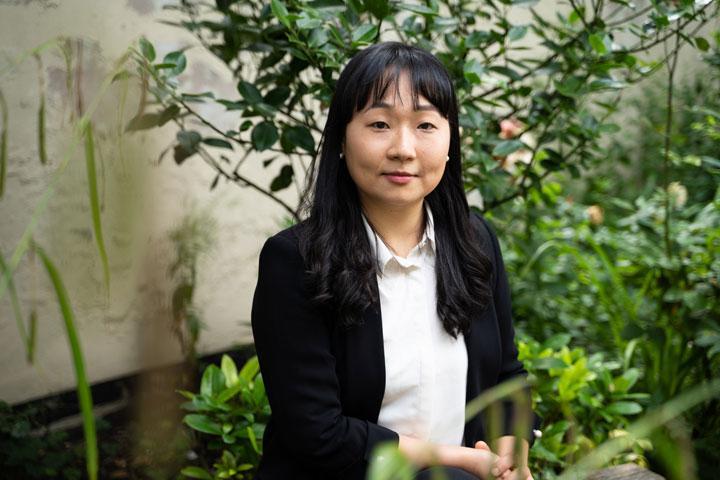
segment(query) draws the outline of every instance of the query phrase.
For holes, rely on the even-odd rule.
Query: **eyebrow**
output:
[[[413,111],[433,111],[437,113],[440,113],[438,109],[434,105],[430,104],[423,105],[418,105]],[[385,102],[378,102],[371,105],[366,111],[376,108],[388,109],[392,109],[393,106]]]

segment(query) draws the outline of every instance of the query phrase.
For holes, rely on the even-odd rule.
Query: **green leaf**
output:
[[[619,401],[620,402],[615,402],[609,405],[606,409],[608,412],[620,415],[633,415],[642,412],[642,408],[641,405],[635,402]]]
[[[710,47],[709,42],[703,37],[699,37],[699,36],[694,38],[696,47],[704,52],[708,51]]]
[[[390,6],[388,0],[363,0],[364,7],[374,16],[379,20],[383,19],[386,16],[390,13]]]
[[[402,10],[404,10],[423,15],[434,16],[438,15],[437,9],[433,9],[427,6],[418,4],[399,4],[398,7]]]
[[[567,346],[570,342],[572,338],[571,334],[564,333],[553,335],[543,343],[543,348],[549,348],[554,350],[558,350],[563,347]]]
[[[95,150],[92,123],[88,121],[84,124],[85,150],[85,154],[89,197],[91,209],[91,215],[94,235],[103,270],[103,275],[105,287],[108,295],[110,286],[110,277],[108,257],[106,252],[102,226],[100,215],[100,204],[97,185],[97,177],[95,159]]]
[[[85,443],[86,468],[90,480],[97,480],[98,466],[98,452],[96,431],[92,397],[86,373],[82,349],[75,325],[74,315],[67,291],[57,269],[42,248],[33,242],[33,247],[42,261],[54,287],[63,319],[65,324],[65,328],[72,355],[77,385],[77,393],[82,417]]]
[[[145,37],[141,37],[139,41],[140,49],[142,54],[149,62],[153,62],[156,57],[156,53],[154,47]]]
[[[259,372],[259,361],[257,356],[253,356],[247,361],[240,371],[239,376],[244,379],[247,383],[251,382]]]
[[[224,403],[233,398],[245,388],[248,386],[244,381],[240,380],[236,384],[222,391],[216,398],[218,403]]]
[[[213,480],[212,475],[205,470],[200,467],[194,466],[190,466],[182,469],[181,474],[191,478],[194,478],[204,480]]]
[[[603,39],[600,35],[596,34],[590,34],[588,38],[589,42],[591,46],[598,54],[603,55],[607,54],[607,49],[605,43]]]
[[[377,36],[378,30],[377,25],[368,24],[364,24],[353,31],[352,36],[352,42],[355,44],[362,44],[370,42]]]
[[[201,381],[201,394],[207,397],[213,397],[225,389],[225,379],[221,370],[215,365],[209,365],[204,372]]]
[[[316,29],[322,25],[322,20],[318,18],[312,18],[307,15],[307,12],[303,12],[297,20],[295,25],[301,30],[309,30]]]
[[[525,25],[518,25],[510,28],[509,32],[507,37],[510,42],[519,40],[523,38],[526,34],[529,28]]]
[[[544,358],[540,358],[534,361],[532,364],[535,369],[542,370],[561,369],[567,366],[561,359],[553,357],[546,357]]]
[[[473,59],[474,60],[467,61],[464,66],[463,69],[464,78],[469,82],[473,84],[480,84],[482,76],[485,74],[485,70],[484,66],[477,61]]]
[[[315,141],[309,129],[304,126],[294,126],[290,127],[285,127],[282,133],[281,141],[281,145],[284,152],[289,153],[295,150],[295,147],[299,147],[310,153],[314,153],[315,149]]]
[[[237,88],[240,94],[248,103],[253,104],[259,103],[263,101],[263,97],[259,90],[252,84],[248,82],[241,80],[238,84]]]
[[[289,18],[289,14],[287,9],[283,2],[279,0],[271,0],[271,8],[272,12],[280,21],[286,28],[291,29],[291,24]]]
[[[492,156],[498,156],[503,157],[508,155],[524,147],[523,141],[516,140],[505,140],[498,143],[494,148],[492,152]]]
[[[264,98],[264,102],[275,107],[282,105],[289,97],[291,93],[291,89],[286,86],[280,86],[273,89],[266,94]]]
[[[272,182],[270,186],[270,190],[274,192],[287,188],[291,184],[293,176],[293,169],[291,165],[286,165],[281,168],[280,172],[276,178]]]
[[[213,421],[205,415],[197,414],[189,414],[184,417],[184,423],[195,430],[213,435],[222,436],[222,430],[220,425]]]
[[[508,67],[498,66],[493,66],[488,69],[505,76],[509,78],[514,81],[518,81],[522,79],[521,75],[516,72],[515,70]]]
[[[165,56],[163,60],[163,64],[172,65],[172,69],[169,73],[170,76],[177,76],[185,70],[187,61],[185,56],[182,51],[175,51],[169,53]]]
[[[247,426],[246,429],[250,442],[254,450],[257,454],[261,454],[260,448],[259,448],[255,434],[251,426]]]
[[[258,151],[262,151],[271,147],[278,139],[278,132],[273,122],[267,121],[263,121],[254,127],[251,134],[251,138],[254,148]]]
[[[180,107],[175,104],[170,105],[161,112],[157,120],[157,125],[162,126],[171,120],[176,118],[180,112]]]
[[[137,131],[151,128],[159,125],[162,118],[162,114],[154,113],[147,113],[145,114],[141,114],[131,119],[128,123],[125,130],[126,132],[133,131]]]
[[[219,138],[204,138],[202,141],[204,144],[215,147],[228,149],[232,150],[233,148],[231,143],[223,139]]]
[[[237,368],[232,358],[225,354],[221,358],[221,369],[224,375],[225,379],[225,383],[226,387],[230,387],[234,385],[238,382],[238,375]]]

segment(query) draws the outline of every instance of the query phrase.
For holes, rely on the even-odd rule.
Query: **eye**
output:
[[[372,123],[368,126],[379,129],[383,129],[390,126],[385,122],[381,121],[377,121]]]
[[[423,123],[419,125],[419,128],[423,130],[431,130],[437,128],[431,123],[427,122],[423,122]]]

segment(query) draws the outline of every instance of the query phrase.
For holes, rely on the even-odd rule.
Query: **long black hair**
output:
[[[379,269],[364,226],[357,188],[348,171],[344,158],[340,157],[346,127],[355,112],[363,109],[371,95],[373,102],[381,101],[390,85],[398,89],[400,73],[408,72],[415,108],[420,94],[434,105],[449,123],[451,136],[448,162],[439,184],[425,199],[433,215],[436,244],[437,312],[446,331],[456,339],[459,332],[467,333],[472,316],[487,307],[491,298],[492,263],[480,248],[478,235],[473,234],[468,205],[463,188],[457,100],[449,74],[437,58],[423,49],[396,42],[384,42],[369,47],[354,55],[339,76],[324,130],[319,162],[313,164],[305,197],[306,221],[302,222],[299,231],[301,253],[305,261],[315,302],[331,308],[335,318],[345,327],[361,323],[364,310],[378,299],[375,277]]]

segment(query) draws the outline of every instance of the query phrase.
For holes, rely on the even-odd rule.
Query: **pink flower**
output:
[[[508,118],[510,119],[505,119],[500,122],[500,132],[499,136],[503,139],[509,139],[517,137],[523,130],[524,126],[520,121],[514,118]]]

